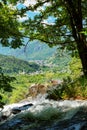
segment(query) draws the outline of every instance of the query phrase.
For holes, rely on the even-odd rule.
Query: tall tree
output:
[[[0,44],[2,44],[2,46],[6,46],[4,47],[8,46],[15,49],[16,48],[21,46],[22,44],[23,46],[23,36],[21,31],[19,30],[20,24],[18,20],[18,13],[20,13],[15,7],[15,6],[10,5],[13,4],[11,3],[16,4],[17,1],[16,0],[12,0],[10,4],[10,0],[6,1],[7,0],[1,0],[0,3]],[[13,88],[10,84],[14,79],[15,81],[15,78],[13,77],[8,76],[4,74],[3,73],[1,66],[0,69],[0,107],[3,107],[4,102],[3,104],[2,99],[2,94],[5,92],[11,92]]]
[[[28,37],[30,41],[36,39],[37,39],[46,43],[50,46],[59,45],[61,45],[61,48],[67,47],[67,49],[72,50],[78,50],[79,57],[80,57],[83,69],[84,75],[87,76],[87,35],[84,33],[86,29],[87,25],[87,0],[36,0],[36,2],[34,5],[30,5],[26,7],[20,9],[16,8],[17,1],[18,2],[22,2],[22,3],[26,0],[1,0],[0,3],[0,43],[4,46],[8,46],[15,49],[20,46],[23,45],[23,41],[24,37]],[[11,87],[9,83],[13,80],[6,76],[0,70],[0,90],[11,91],[10,87]],[[33,19],[31,18],[23,22],[18,21],[19,17],[24,17],[24,15],[29,11],[36,11],[38,12],[34,17]],[[0,99],[2,98],[0,95]]]
[[[68,49],[75,50],[77,49],[82,64],[84,75],[87,76],[87,36],[83,33],[85,30],[87,26],[87,12],[86,14],[87,8],[86,9],[87,3],[87,1],[85,0],[42,0],[37,0],[36,4],[31,6],[26,7],[26,11],[32,10],[33,11],[38,11],[38,13],[39,14],[35,15],[34,19],[29,18],[29,20],[26,20],[23,24],[23,25],[25,28],[25,34],[30,37],[30,40],[38,39],[39,40],[47,43],[49,46],[58,45],[60,44],[62,48],[67,47]],[[51,22],[50,20],[51,18]],[[53,22],[52,20],[53,18]]]
[[[75,50],[77,49],[78,51],[79,56],[81,60],[82,66],[83,71],[85,76],[87,76],[87,60],[86,62],[87,56],[87,39],[85,33],[82,33],[85,31],[87,22],[86,10],[87,2],[86,0],[42,0],[36,0],[36,2],[34,5],[30,5],[26,7],[20,9],[20,10],[10,5],[15,4],[19,1],[20,2],[24,2],[24,0],[3,0],[0,4],[0,41],[2,45],[7,46],[14,48],[20,47],[23,43],[23,38],[26,37],[30,40],[38,39],[39,40],[48,43],[49,46],[59,45],[60,43],[61,47],[62,48],[67,47],[68,49]],[[24,15],[29,11],[35,11],[39,12],[34,16],[33,20],[32,18],[30,18],[22,23],[23,22],[19,22],[18,18],[20,17],[24,17]],[[21,32],[20,28],[21,26],[23,30]],[[51,21],[49,20],[52,19]]]

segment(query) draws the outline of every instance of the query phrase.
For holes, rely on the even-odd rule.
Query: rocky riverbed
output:
[[[34,100],[27,99],[21,102],[8,105],[5,105],[3,110],[1,110],[0,115],[0,130],[37,130],[87,130],[87,101],[83,100],[66,100],[56,101],[45,99],[46,95],[38,95],[37,98],[33,99]]]

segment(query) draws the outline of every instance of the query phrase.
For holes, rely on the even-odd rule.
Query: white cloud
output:
[[[25,1],[23,5],[27,7],[30,5],[32,6],[36,4],[37,2],[37,0],[25,0]],[[41,11],[43,7],[39,7],[38,9],[33,12],[38,13],[39,13],[40,9]]]
[[[52,4],[49,2],[47,2],[43,5],[46,6],[50,6]]]
[[[25,0],[24,4],[25,6],[34,5],[37,3],[37,0]],[[50,6],[52,4],[49,2],[47,2],[43,5],[46,6]]]
[[[47,24],[48,24],[48,21],[46,19],[41,22]]]
[[[24,5],[27,6],[36,4],[36,0],[25,0]]]
[[[44,24],[44,26],[49,25],[54,25],[56,23],[48,21],[48,19],[46,19],[42,21],[42,24]]]
[[[18,21],[22,22],[29,19],[29,16],[28,18],[27,13],[24,17],[20,17],[19,15],[18,20]]]

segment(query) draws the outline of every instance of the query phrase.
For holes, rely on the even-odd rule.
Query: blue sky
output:
[[[26,12],[26,16],[27,16],[33,19],[34,16],[38,13],[40,12],[36,12],[28,11]],[[19,9],[24,8],[26,8],[26,6],[20,3],[17,5],[18,10]]]
[[[30,5],[28,4],[32,5],[35,4],[35,0],[26,0],[24,4],[18,3],[17,6],[18,9],[25,8],[28,6]],[[24,21],[24,20],[28,19],[28,17],[32,18],[33,19],[36,14],[39,14],[39,11],[33,11],[35,12],[29,11],[27,11],[26,14],[26,16],[22,18],[20,18],[20,21]],[[55,18],[51,16],[49,16],[47,20],[46,18],[43,22],[45,23],[52,24],[50,23],[54,24]]]

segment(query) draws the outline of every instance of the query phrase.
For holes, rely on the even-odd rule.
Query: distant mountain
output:
[[[26,49],[24,46],[19,49],[11,49],[7,47],[1,47],[0,45],[0,54],[9,55],[14,56],[21,59],[29,61],[27,60],[45,60],[51,57],[55,52],[57,47],[50,48],[47,44],[43,43],[40,42],[35,40],[35,41],[29,43],[26,47]]]
[[[68,54],[65,50],[65,52],[59,49],[57,51],[58,46],[51,48],[46,44],[35,40],[35,41],[29,43],[26,47],[25,49],[25,46],[24,46],[19,49],[11,49],[7,47],[0,47],[0,54],[4,54],[5,55],[17,57],[18,59],[25,60],[24,62],[27,61],[36,61],[36,65],[37,63],[43,66],[42,67],[41,69],[45,69],[45,70],[49,68],[46,68],[47,66],[50,67],[48,66],[58,67],[58,70],[66,69],[67,68],[69,63],[71,59],[70,54]],[[18,70],[16,67],[17,72],[18,72],[19,68],[22,67],[20,70],[21,70],[22,72],[23,68],[20,60],[20,63],[16,61],[16,63],[19,64]],[[35,65],[34,68],[33,68],[29,70],[25,70],[28,72],[31,70],[32,72],[32,69],[35,70]],[[9,63],[8,64],[7,62],[8,66],[7,68],[5,68],[6,70],[4,71],[10,71],[8,70],[6,69],[10,67],[9,66]],[[13,63],[13,59],[16,59],[12,57],[12,61]],[[15,69],[13,70],[13,67],[11,71],[12,71],[16,70]],[[44,62],[40,60],[45,60],[45,62]],[[12,66],[14,66],[13,64],[12,62]],[[39,69],[38,67],[37,71]],[[2,62],[1,60],[1,62],[0,65]],[[15,66],[17,67],[18,65]],[[9,57],[8,60],[9,61]],[[29,62],[28,64],[30,64]],[[25,66],[27,65],[23,65]],[[26,68],[28,67],[24,67]],[[41,61],[38,61],[39,60]],[[21,66],[20,65],[21,63]]]
[[[28,73],[38,71],[40,70],[40,66],[38,64],[29,62],[28,61],[24,61],[16,58],[12,56],[8,56],[2,55],[0,53],[0,66],[3,70],[4,73]]]

